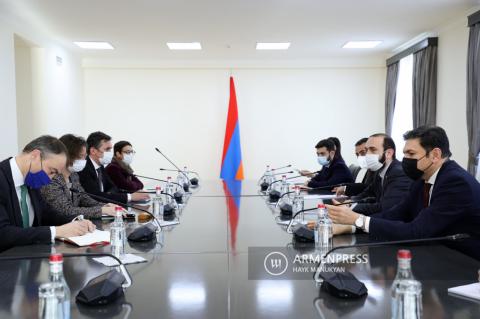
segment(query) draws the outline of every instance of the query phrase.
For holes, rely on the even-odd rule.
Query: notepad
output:
[[[144,258],[133,254],[125,254],[125,255],[120,258],[120,259],[124,265],[129,264],[145,262],[148,261]],[[107,267],[118,266],[118,261],[111,257],[107,256],[105,257],[93,258],[94,261],[101,263]]]
[[[63,240],[81,247],[84,246],[88,246],[96,243],[109,242],[110,242],[110,232],[108,231],[102,231],[97,229],[92,232],[81,236],[77,236],[65,238]]]
[[[476,283],[460,286],[449,288],[448,291],[449,293],[463,297],[470,298],[468,299],[480,300],[480,283],[476,282],[478,283]]]

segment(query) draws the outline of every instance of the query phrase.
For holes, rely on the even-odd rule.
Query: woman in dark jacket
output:
[[[130,143],[126,141],[118,141],[114,146],[114,156],[111,163],[106,167],[106,171],[110,178],[113,182],[119,189],[124,190],[130,193],[136,192],[144,187],[143,183],[133,174],[133,170],[130,165],[132,163],[135,152],[132,147]]]

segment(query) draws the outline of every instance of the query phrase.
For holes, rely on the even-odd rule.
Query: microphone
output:
[[[186,180],[190,183],[188,184],[192,184],[187,175],[176,165],[164,154],[156,147],[155,146],[155,150],[160,154],[171,164],[178,170],[178,172],[185,176]],[[198,185],[198,180],[197,183]]]
[[[260,184],[261,190],[262,191],[267,191],[270,186],[270,184],[268,182],[264,181]],[[295,172],[293,171],[290,171],[286,172],[281,172],[269,175],[272,176],[273,176],[285,174],[290,174]],[[267,175],[265,174],[261,176],[259,180],[260,181]]]
[[[269,197],[270,203],[273,203],[278,202],[281,196],[281,194],[279,191],[275,190],[271,190],[269,193]],[[271,188],[272,185],[278,182],[282,182],[284,180],[282,179],[280,180],[278,180],[271,182],[267,188],[267,190]],[[297,176],[294,176],[286,178],[286,180],[288,180],[296,178],[301,177],[300,175],[295,175]],[[293,171],[289,172],[286,173],[294,173],[293,172]],[[285,173],[281,173],[284,174],[286,174]]]
[[[168,181],[166,180],[149,177],[140,175],[134,174],[134,176],[141,178],[168,183]],[[177,203],[182,203],[183,201],[183,194],[179,192],[175,192],[174,194],[174,198]],[[186,192],[188,191],[188,187],[187,186],[185,190],[185,185],[183,185],[183,186],[178,183],[171,181],[170,181],[171,183],[176,185],[178,186]]]
[[[327,261],[328,255],[334,251],[348,248],[367,247],[383,246],[398,245],[420,243],[426,243],[440,241],[456,241],[470,238],[470,234],[456,234],[446,236],[416,239],[389,241],[364,243],[358,244],[337,246],[328,251],[317,265],[316,271],[314,275],[314,279],[317,283],[321,283],[324,290],[331,295],[342,298],[358,298],[368,293],[368,291],[364,284],[359,281],[354,275],[349,272],[343,273],[322,272],[322,267]]]
[[[290,164],[288,164],[288,165],[276,168],[271,169],[271,171],[275,171],[280,169],[289,168],[293,166]]]
[[[149,224],[144,225],[137,228],[128,236],[128,239],[134,241],[147,241],[151,240],[155,237],[157,229],[162,227],[160,223],[156,217],[152,213],[147,210],[127,204],[111,200],[98,195],[93,194],[73,188],[69,188],[71,192],[79,193],[83,193],[103,201],[107,200],[112,203],[116,204],[123,207],[127,207],[134,208],[140,211],[147,213],[157,225]],[[175,209],[170,208],[169,212],[165,215],[172,215]],[[170,196],[173,196],[169,194],[161,193]],[[164,215],[166,211],[164,208]]]
[[[200,176],[196,171],[186,170],[188,171],[183,171],[187,173],[192,173],[196,175],[197,175],[198,178],[193,177],[195,178],[190,179],[192,186],[198,186],[198,181],[200,177]],[[181,172],[178,170],[168,169],[164,168],[160,168],[159,170],[164,171]]]
[[[119,264],[121,274],[115,270],[111,270],[90,280],[85,287],[80,290],[76,297],[76,301],[91,306],[96,306],[108,304],[124,296],[124,289],[125,289],[131,286],[132,282],[130,275],[125,266],[119,258],[109,253],[62,253],[63,257],[69,258],[74,257],[103,257],[107,256],[116,260]],[[43,254],[6,256],[0,256],[0,261],[34,259],[46,259],[50,258],[50,254],[41,253]]]

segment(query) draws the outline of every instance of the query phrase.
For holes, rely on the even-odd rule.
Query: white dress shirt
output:
[[[23,175],[14,157],[12,157],[9,162],[11,169],[16,193],[20,208],[21,208],[21,187],[25,184]],[[26,200],[28,208],[29,214],[29,226],[32,227],[35,216],[34,208],[33,208],[29,194],[27,192]],[[55,242],[56,231],[55,227],[51,226],[50,229],[52,242]]]

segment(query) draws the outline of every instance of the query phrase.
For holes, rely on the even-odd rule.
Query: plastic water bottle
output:
[[[411,270],[411,260],[412,258],[410,250],[399,250],[397,254],[398,265],[396,277],[392,285],[392,314],[391,318],[396,319],[412,319],[421,318],[422,314],[422,290],[421,283],[415,279]]]
[[[153,215],[157,218],[162,218],[163,216],[163,212],[164,206],[161,192],[161,188],[160,186],[156,186],[156,192],[154,197],[153,198]]]
[[[116,215],[114,220],[110,228],[110,242],[113,255],[119,258],[123,257],[125,253],[125,249],[126,235],[125,226],[123,220],[123,209],[120,207],[116,207],[115,212],[116,210]]]
[[[173,196],[174,191],[173,188],[172,180],[170,176],[168,178],[167,176],[167,181],[165,189],[165,193],[169,194]],[[166,203],[170,203],[172,201],[172,197],[167,195],[166,198]]]
[[[47,282],[40,285],[38,289],[38,294],[39,298],[38,305],[38,317],[42,319],[59,319],[70,318],[64,315],[64,309],[65,293],[62,285],[58,283],[51,282]]]
[[[318,204],[318,208],[317,212],[318,216],[317,222],[316,222],[314,231],[315,245],[316,249],[320,250],[322,256],[328,252],[332,247],[332,237],[333,235],[332,222],[328,216],[327,210],[324,204]]]
[[[300,195],[300,188],[298,185],[294,187],[294,195],[292,203],[292,212],[293,216],[304,209],[304,200],[303,196]],[[301,212],[296,218],[297,221],[303,223],[304,221],[304,212]]]
[[[70,318],[70,289],[67,284],[63,275],[63,255],[56,253],[50,255],[50,261],[49,259],[50,267],[49,278],[50,282],[57,284],[61,291],[63,291],[63,300],[61,296],[57,296],[59,305],[61,304],[63,316],[63,318]]]
[[[274,175],[272,170],[271,170],[270,166],[267,166],[267,170],[265,174],[267,178],[267,182],[270,184],[274,182],[275,180],[276,182],[276,179]]]
[[[282,181],[279,183],[281,183],[280,190],[281,195],[282,195],[288,192],[289,191],[289,187],[287,183],[286,176],[287,175],[282,175]]]

